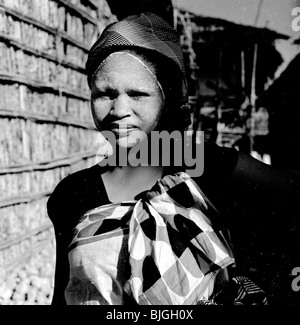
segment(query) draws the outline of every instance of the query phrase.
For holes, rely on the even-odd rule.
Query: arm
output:
[[[67,286],[69,278],[69,270],[68,255],[67,246],[64,239],[62,234],[55,231],[56,245],[56,263],[55,267],[54,288],[52,300],[52,305],[66,305],[64,294],[65,289]]]
[[[241,274],[247,275],[270,294],[270,300],[280,303],[288,303],[292,304],[300,298],[291,288],[292,279],[291,274],[294,268],[300,266],[299,244],[300,240],[300,212],[298,207],[300,200],[300,173],[298,172],[267,165],[246,154],[239,152],[234,149],[221,147],[210,143],[205,145],[204,160],[204,174],[196,181],[208,196],[219,211],[222,219],[230,231],[237,266]]]
[[[292,212],[299,211],[297,206],[300,199],[300,173],[295,171],[282,169],[267,165],[255,159],[249,155],[239,153],[236,165],[233,171],[230,181],[230,194],[234,200],[235,207],[240,209],[247,210],[248,214],[252,216],[250,220],[244,221],[239,218],[234,221],[242,224],[245,222],[253,227],[261,225],[266,225],[275,230],[285,231],[290,230],[293,225],[297,226],[299,215]],[[284,223],[287,227],[282,227]],[[264,217],[262,218],[262,212]]]
[[[54,284],[54,289],[52,301],[52,305],[66,305],[64,293],[65,289],[68,285],[70,268],[69,269],[68,251],[68,247],[72,239],[72,232],[80,217],[87,211],[100,205],[107,203],[108,199],[104,190],[100,175],[101,171],[97,166],[79,171],[68,176],[59,183],[48,200],[47,205],[48,215],[54,226],[56,243],[56,260]]]
[[[239,153],[237,162],[231,177],[226,196],[227,200],[232,199],[232,203],[228,210],[231,232],[236,255],[237,266],[263,287],[269,295],[269,300],[274,303],[289,304],[299,303],[299,295],[291,289],[292,279],[291,275],[294,268],[300,266],[299,244],[300,240],[300,213],[299,209],[300,195],[300,173],[295,171],[272,167],[261,162],[248,155]]]
[[[56,244],[56,262],[55,266],[54,287],[53,295],[52,300],[52,305],[67,305],[64,296],[64,291],[68,283],[69,275],[68,250],[68,244],[70,241],[65,234],[67,230],[63,223],[66,219],[67,215],[64,206],[66,206],[66,202],[62,202],[64,197],[65,196],[60,196],[60,188],[57,188],[54,192],[50,197],[47,203],[48,215],[53,224],[54,228]]]
[[[70,268],[69,269],[68,252],[68,247],[72,238],[72,231],[81,212],[81,206],[80,201],[84,199],[84,198],[79,189],[83,187],[81,183],[77,180],[82,178],[81,177],[77,177],[78,173],[76,174],[70,175],[63,179],[56,187],[47,202],[47,208],[48,216],[52,222],[54,228],[56,244],[56,260],[54,282],[54,288],[52,300],[52,305],[66,305],[64,293],[65,289],[68,285]]]
[[[227,224],[240,230],[251,232],[267,229],[271,229],[279,231],[289,235],[292,228],[299,225],[298,218],[299,215],[293,211],[299,211],[298,206],[298,202],[300,202],[300,172],[290,170],[286,170],[265,164],[250,156],[232,148],[220,147],[211,143],[205,143],[204,152],[204,173],[196,181],[222,214]],[[285,225],[282,228],[283,220]],[[268,237],[272,236],[271,232]]]

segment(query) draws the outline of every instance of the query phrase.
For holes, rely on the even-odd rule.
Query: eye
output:
[[[130,97],[137,100],[142,98],[144,97],[148,97],[150,96],[149,93],[141,91],[131,90],[133,91],[129,91],[128,94]]]
[[[112,100],[116,98],[116,93],[110,90],[107,90],[99,93],[99,97],[103,99],[107,99]]]
[[[95,99],[108,100],[114,100],[117,96],[116,92],[112,90],[108,90],[100,91],[102,90],[98,90],[92,94]]]

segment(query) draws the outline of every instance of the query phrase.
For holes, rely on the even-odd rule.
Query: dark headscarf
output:
[[[180,109],[179,119],[181,119],[181,125],[184,124],[184,129],[190,122],[190,115],[187,103],[188,98],[187,83],[185,73],[185,69],[183,56],[178,34],[167,22],[160,17],[152,13],[142,13],[140,14],[127,17],[120,21],[112,23],[106,27],[99,38],[92,47],[89,53],[86,65],[86,69],[89,87],[91,87],[93,76],[102,61],[110,54],[116,51],[127,49],[137,49],[158,54],[158,61],[161,59],[169,63],[178,73],[176,78],[181,80],[181,94],[178,105]],[[182,117],[185,121],[182,124]]]

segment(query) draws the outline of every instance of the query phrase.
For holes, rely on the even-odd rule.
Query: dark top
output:
[[[298,251],[300,234],[299,209],[297,204],[300,198],[300,174],[293,171],[276,169],[236,150],[206,143],[204,154],[204,173],[199,177],[193,178],[202,190],[219,211],[222,219],[228,227],[231,233],[237,265],[239,272],[250,277],[268,293],[270,302],[291,304],[297,302],[297,293],[291,289],[291,283],[293,279],[291,275],[293,268],[300,266],[300,259]],[[110,203],[101,176],[107,168],[96,166],[79,171],[68,176],[59,183],[50,197],[47,204],[48,214],[54,226],[55,231],[57,252],[56,259],[55,285],[53,299],[53,304],[65,304],[64,291],[69,279],[68,248],[72,235],[72,230],[76,225],[80,216],[89,210],[101,205]]]

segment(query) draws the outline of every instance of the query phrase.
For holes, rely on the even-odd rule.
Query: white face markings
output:
[[[91,101],[92,111],[95,123],[99,130],[111,130],[116,133],[118,140],[118,145],[123,146],[131,146],[136,143],[135,137],[138,137],[138,131],[148,135],[156,126],[160,118],[165,101],[161,87],[154,74],[142,60],[144,60],[125,52],[116,52],[105,59],[97,70],[94,76],[91,97]]]

